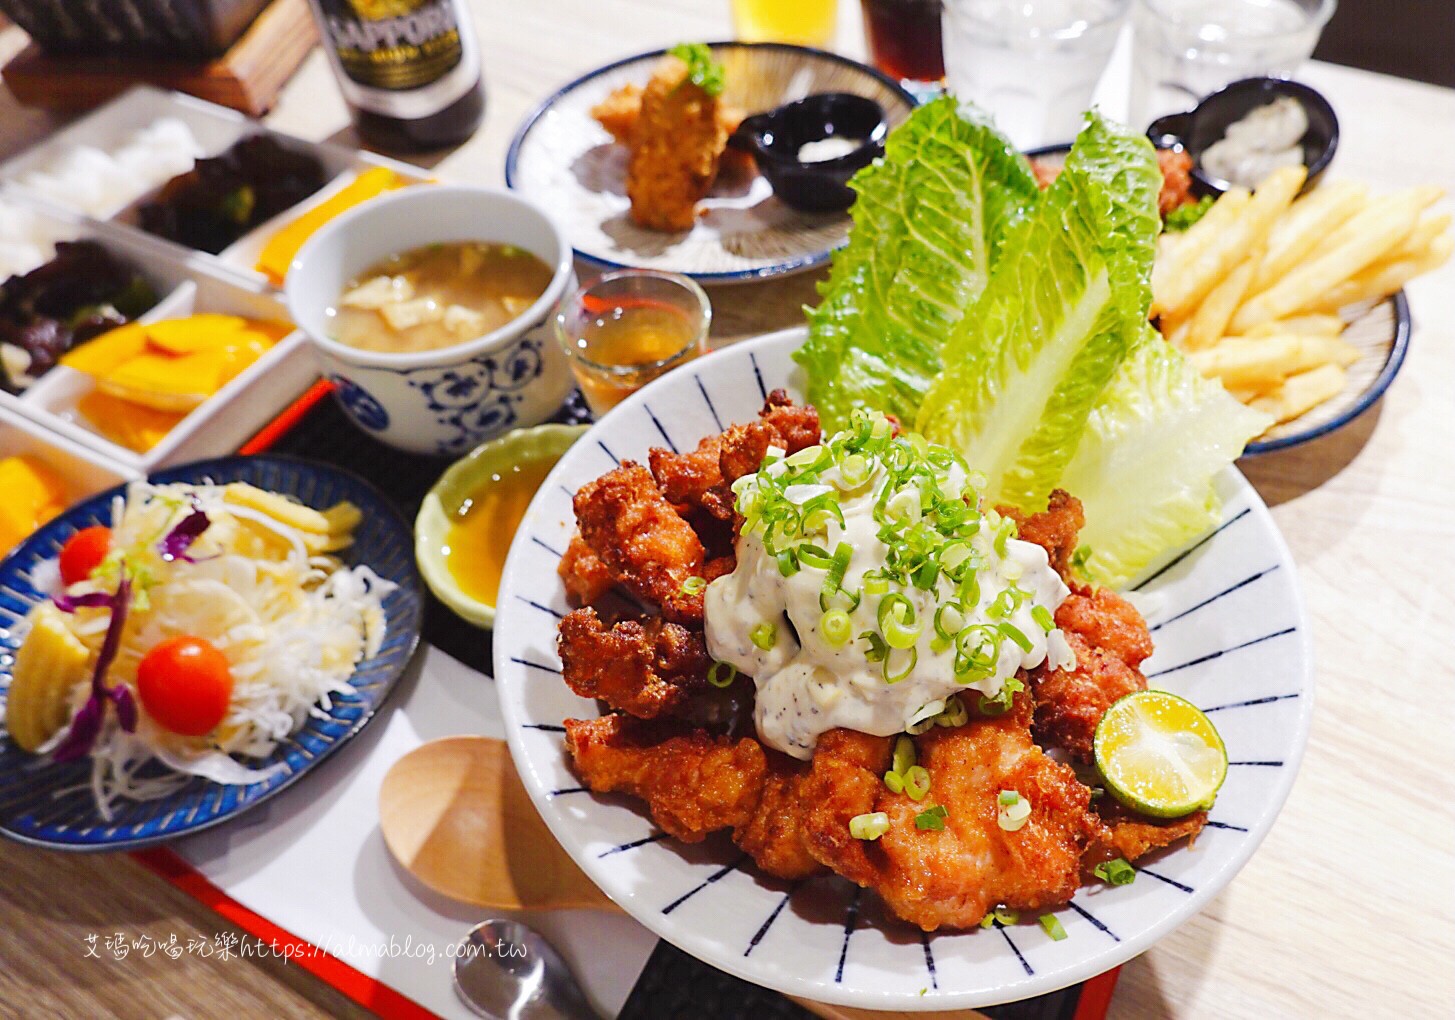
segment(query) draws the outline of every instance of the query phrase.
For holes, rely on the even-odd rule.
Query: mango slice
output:
[[[60,513],[69,502],[65,484],[55,472],[40,460],[29,456],[17,456],[0,459],[0,557],[12,549],[39,527]]]

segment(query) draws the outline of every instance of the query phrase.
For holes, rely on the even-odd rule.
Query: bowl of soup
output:
[[[302,247],[286,277],[285,296],[294,321],[308,334],[322,374],[333,382],[336,398],[355,425],[391,446],[414,453],[457,456],[506,430],[539,424],[555,414],[573,385],[568,362],[551,335],[550,321],[561,298],[575,287],[570,245],[548,213],[510,191],[461,185],[433,185],[383,195],[327,223]]]

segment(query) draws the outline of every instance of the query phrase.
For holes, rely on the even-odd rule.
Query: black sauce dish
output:
[[[1201,154],[1224,137],[1229,127],[1255,109],[1288,96],[1299,103],[1307,116],[1308,128],[1301,140],[1307,174],[1304,189],[1308,189],[1331,163],[1339,142],[1339,123],[1332,107],[1319,91],[1298,82],[1279,78],[1259,77],[1237,81],[1206,97],[1192,110],[1162,117],[1152,123],[1146,134],[1158,148],[1183,148],[1193,160],[1192,174],[1199,193],[1219,194],[1231,187],[1230,183],[1203,170]]]
[[[846,182],[859,170],[883,154],[888,125],[884,109],[873,99],[848,93],[824,93],[811,96],[745,119],[730,139],[732,147],[751,153],[759,170],[769,182],[777,197],[796,210],[812,212],[828,212],[846,210],[856,197]],[[832,138],[847,139],[861,143],[855,149],[835,158],[806,162],[798,156],[803,145]]]

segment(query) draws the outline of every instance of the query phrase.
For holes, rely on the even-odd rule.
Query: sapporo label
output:
[[[322,0],[326,24],[344,72],[359,85],[388,90],[410,90],[434,83],[459,64],[462,58],[462,41],[451,0]]]

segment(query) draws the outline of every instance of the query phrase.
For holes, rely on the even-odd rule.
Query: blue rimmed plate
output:
[[[648,268],[682,273],[704,283],[743,282],[805,270],[824,263],[847,239],[850,220],[846,213],[817,214],[796,212],[777,200],[764,177],[726,171],[700,206],[702,214],[693,230],[675,234],[645,230],[631,221],[625,189],[627,154],[591,116],[591,109],[623,84],[645,85],[663,49],[622,59],[580,77],[549,97],[524,120],[507,151],[506,184],[554,212],[580,258],[608,268]],[[830,52],[785,44],[721,42],[709,44],[726,69],[725,103],[751,115],[818,92],[848,92],[875,99],[884,109],[891,128],[907,118],[916,102],[899,84],[877,70]]]
[[[197,778],[166,799],[145,802],[117,801],[115,818],[109,823],[100,819],[88,788],[89,760],[60,765],[21,751],[0,731],[0,834],[30,844],[71,851],[131,849],[168,840],[225,822],[291,785],[353,737],[369,722],[400,678],[419,640],[424,597],[412,554],[411,530],[384,496],[365,480],[332,466],[276,456],[248,456],[204,461],[151,474],[152,482],[242,482],[297,498],[309,506],[326,507],[345,499],[364,511],[352,548],[344,555],[349,564],[364,564],[399,587],[385,599],[386,637],[377,655],[358,665],[351,682],[356,694],[334,698],[324,717],[313,717],[259,766],[282,763],[282,771],[267,781],[243,787],[221,785]],[[17,642],[14,626],[44,597],[31,582],[35,566],[56,556],[67,538],[82,528],[111,522],[111,502],[120,487],[81,503],[41,528],[0,563],[0,701],[7,695]]]
[[[1340,312],[1348,323],[1341,337],[1359,351],[1359,360],[1347,368],[1344,388],[1340,393],[1294,419],[1274,426],[1245,448],[1245,457],[1300,445],[1343,427],[1368,410],[1387,390],[1402,366],[1407,352],[1412,326],[1411,312],[1405,293],[1401,290],[1385,300],[1344,309]],[[1069,150],[1070,145],[1058,144],[1027,151],[1026,157],[1054,166],[1059,165]]]
[[[659,379],[614,409],[568,451],[540,489],[518,531],[503,575],[495,629],[495,670],[508,741],[523,783],[557,839],[607,895],[655,933],[715,967],[789,995],[867,1009],[908,1011],[964,1009],[1023,999],[1088,979],[1133,958],[1198,912],[1232,880],[1270,830],[1292,785],[1309,731],[1314,697],[1309,625],[1288,551],[1258,493],[1232,468],[1219,477],[1224,522],[1138,584],[1157,650],[1143,667],[1151,685],[1179,693],[1205,709],[1218,725],[1232,760],[1209,823],[1194,846],[1179,845],[1138,862],[1139,876],[1130,886],[1086,886],[1059,916],[1070,938],[1054,942],[1033,922],[995,930],[925,934],[887,915],[876,898],[835,877],[790,884],[765,876],[727,840],[715,838],[690,846],[668,839],[633,801],[584,791],[564,751],[562,720],[598,716],[597,703],[575,696],[561,680],[555,633],[568,604],[555,567],[573,532],[572,493],[625,458],[643,461],[651,445],[690,451],[703,436],[755,417],[767,390],[783,386],[801,398],[801,377],[790,357],[807,335],[800,328],[730,346]]]

